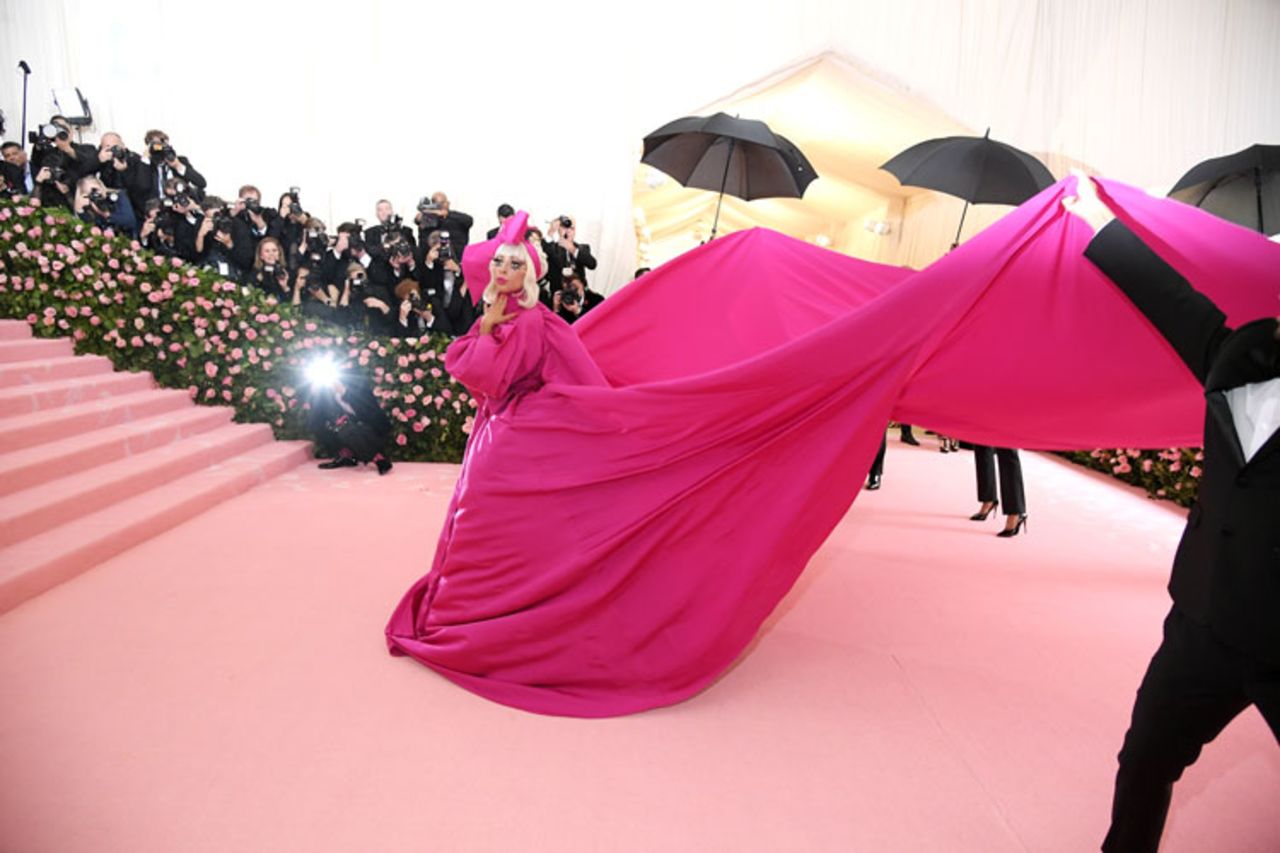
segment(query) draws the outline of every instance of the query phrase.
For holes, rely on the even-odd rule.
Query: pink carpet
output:
[[[297,467],[0,615],[0,850],[26,853],[224,851],[1077,851],[1095,849],[1105,831],[1114,763],[1137,682],[1156,643],[1167,600],[1163,588],[1182,519],[1175,509],[1053,458],[1024,454],[1032,521],[1029,537],[995,539],[999,522],[972,523],[972,460],[891,444],[884,490],[863,495],[747,654],[712,689],[679,706],[628,718],[591,721],[534,716],[485,702],[411,662],[386,655],[381,628],[398,597],[428,563],[456,468],[400,464],[391,475]],[[1164,851],[1274,851],[1280,848],[1280,749],[1252,709],[1213,743],[1177,789]]]

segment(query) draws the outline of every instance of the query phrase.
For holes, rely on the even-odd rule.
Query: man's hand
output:
[[[452,272],[456,275],[461,274],[461,270],[456,261],[452,259],[445,260],[444,266],[445,270]]]
[[[1072,170],[1072,174],[1076,177],[1076,196],[1062,199],[1062,207],[1086,223],[1095,233],[1107,225],[1116,216],[1098,197],[1096,185],[1090,177],[1078,170]]]
[[[383,301],[374,297],[366,297],[363,301],[364,305],[369,308],[380,311],[381,313],[386,314],[390,312],[390,306]]]
[[[45,166],[38,171],[34,179],[35,183],[41,183],[48,182],[51,178],[52,173],[49,167]]]

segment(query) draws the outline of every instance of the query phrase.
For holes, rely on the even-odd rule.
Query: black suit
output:
[[[445,273],[441,264],[435,266],[423,268],[419,281],[423,298],[429,302],[434,317],[430,330],[453,336],[460,336],[466,333],[474,322],[477,316],[471,296],[463,288],[464,283],[461,274],[454,278],[453,291],[449,294],[444,281]]]
[[[384,249],[383,240],[388,231],[388,227],[384,224],[379,224],[365,229],[364,238],[366,249],[373,257],[384,258],[388,255]],[[417,244],[413,229],[402,225],[398,229],[400,234],[416,252]]]
[[[105,186],[118,190],[122,190],[127,194],[136,213],[141,218],[144,214],[146,201],[157,196],[153,184],[153,172],[142,160],[140,156],[133,152],[127,152],[124,161],[125,168],[121,170],[116,168],[116,159],[103,163],[99,163],[98,169],[99,175]]]
[[[550,289],[553,293],[561,288],[563,281],[563,269],[572,267],[583,282],[587,284],[586,271],[595,269],[598,265],[587,244],[576,244],[576,252],[572,258],[564,247],[558,243],[544,242],[543,247],[548,263],[547,277],[550,283]]]
[[[185,170],[183,174],[179,174],[169,163],[163,160],[151,160],[147,167],[149,174],[152,190],[152,197],[164,198],[164,181],[171,177],[180,179],[187,184],[190,196],[198,202],[204,199],[204,191],[207,185],[206,179],[190,165],[188,158],[179,155],[177,159],[182,164]]]
[[[1280,432],[1274,433],[1246,462],[1226,395],[1227,390],[1280,377],[1280,344],[1276,339],[1276,320],[1268,317],[1231,330],[1224,315],[1210,300],[1195,290],[1118,221],[1095,236],[1086,254],[1126,295],[1169,342],[1204,387],[1207,403],[1201,483],[1175,558],[1169,590],[1174,603],[1165,625],[1164,641],[1153,658],[1139,691],[1120,759],[1111,827],[1104,850],[1155,850],[1159,842],[1174,782],[1230,720],[1254,703],[1280,740]]]

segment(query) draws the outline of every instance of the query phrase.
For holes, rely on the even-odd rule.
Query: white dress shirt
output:
[[[1269,381],[1247,384],[1224,391],[1230,408],[1234,424],[1246,462],[1250,460],[1280,426],[1280,377]]]

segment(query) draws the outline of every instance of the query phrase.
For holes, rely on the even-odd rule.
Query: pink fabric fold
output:
[[[678,702],[708,686],[738,656],[857,496],[890,415],[984,443],[1024,447],[1166,446],[1199,442],[1202,392],[1164,341],[1082,254],[1091,235],[1058,202],[1072,190],[1070,178],[1044,191],[948,256],[919,273],[852,260],[761,230],[719,239],[645,276],[578,323],[579,336],[539,305],[485,341],[473,332],[453,345],[446,364],[482,401],[431,570],[408,591],[387,625],[388,646],[491,700],[542,713],[609,717]],[[1191,208],[1106,181],[1101,191],[1162,256],[1239,322],[1278,313],[1280,246]]]

